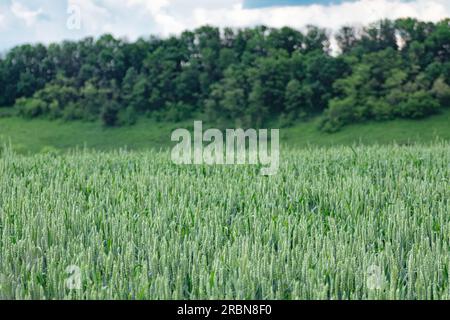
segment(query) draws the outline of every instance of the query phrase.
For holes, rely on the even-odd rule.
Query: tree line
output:
[[[302,32],[288,27],[270,28],[263,26],[242,29],[220,28],[206,26],[163,39],[154,36],[132,42],[106,35],[96,39],[91,37],[78,41],[69,41],[47,45],[22,45],[9,50],[5,56],[0,58],[0,104],[27,118],[44,117],[55,119],[100,121],[107,126],[134,124],[140,116],[149,116],[159,120],[176,121],[196,117],[220,124],[259,127],[275,119],[283,125],[289,125],[300,120],[319,115],[321,130],[336,131],[346,124],[360,121],[426,117],[450,105],[450,18],[433,24],[406,17],[395,21],[385,20],[360,28],[345,26],[333,35],[319,27],[309,26]],[[331,51],[333,41],[338,47],[339,55]]]

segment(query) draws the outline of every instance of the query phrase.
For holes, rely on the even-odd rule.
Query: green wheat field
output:
[[[169,152],[143,151],[75,151],[57,155],[50,152],[31,156],[17,155],[8,147],[0,148],[0,299],[450,299],[450,143],[437,141],[429,145],[400,145],[291,149],[282,149],[279,174],[270,177],[260,176],[258,166],[178,166],[171,163]],[[80,287],[74,289],[66,284],[74,267],[79,269]]]

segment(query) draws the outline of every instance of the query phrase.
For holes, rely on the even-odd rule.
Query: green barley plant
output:
[[[431,145],[314,148],[299,150],[282,149],[280,168],[276,176],[260,176],[258,167],[245,165],[227,166],[182,166],[171,163],[169,152],[102,152],[78,151],[65,154],[48,153],[31,156],[19,156],[6,147],[0,150],[0,299],[450,299],[450,143],[437,142]]]

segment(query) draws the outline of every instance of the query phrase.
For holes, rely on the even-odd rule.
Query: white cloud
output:
[[[450,0],[417,0],[413,1],[395,0],[362,0],[331,5],[318,5],[283,7],[275,7],[255,9],[247,9],[243,7],[243,1],[234,0],[228,1],[218,1],[216,6],[206,6],[206,1],[192,1],[190,6],[185,6],[180,10],[180,1],[160,0],[155,2],[146,0],[128,0],[129,3],[143,5],[157,22],[156,31],[164,35],[177,33],[181,30],[194,28],[206,24],[221,26],[241,27],[262,24],[273,27],[290,26],[301,29],[309,23],[334,30],[345,24],[366,24],[384,18],[394,19],[407,16],[429,21],[436,21],[450,16]],[[209,4],[217,2],[209,0]]]
[[[170,4],[170,0],[154,0],[150,1],[142,0],[127,0],[125,1],[128,6],[138,5],[142,5],[149,11],[153,14],[158,14],[163,8],[168,6]]]
[[[95,1],[89,0],[69,0],[67,4],[78,6],[80,10],[81,15],[82,27],[86,33],[101,33],[106,31],[105,28],[108,24],[113,18],[113,17],[109,10],[103,6],[97,5]]]
[[[107,32],[119,37],[125,36],[131,40],[152,34],[163,36],[178,34],[184,30],[193,29],[206,24],[219,26],[244,27],[264,24],[273,27],[290,26],[302,30],[308,23],[334,30],[345,24],[366,25],[371,22],[384,18],[394,19],[407,16],[429,21],[437,21],[450,16],[450,0],[359,0],[330,5],[317,5],[250,9],[243,7],[244,0],[105,0],[68,0],[64,1],[34,0],[8,0],[10,6],[0,1],[0,28],[4,34],[0,48],[26,42],[39,42],[60,41],[64,39],[76,39],[86,36],[98,36]],[[68,4],[78,5],[81,13],[81,30],[74,31],[66,28]]]
[[[43,11],[40,7],[39,9],[34,11],[25,6],[21,3],[15,0],[13,0],[10,9],[14,16],[24,21],[28,27],[34,25],[37,19],[43,12]]]
[[[195,1],[177,0],[126,0],[127,6],[141,7],[149,13],[154,23],[153,32],[165,36],[172,34],[177,34],[187,29],[192,29],[200,26],[206,24],[206,19],[202,17],[203,13],[207,16],[211,14],[215,15],[225,13],[220,19],[212,22],[208,21],[209,24],[217,24],[222,26],[223,19],[230,15],[231,11],[238,7],[242,9],[242,4],[243,0],[218,0],[214,1],[200,0]]]
[[[1,29],[4,25],[5,21],[5,16],[0,13],[0,31]]]

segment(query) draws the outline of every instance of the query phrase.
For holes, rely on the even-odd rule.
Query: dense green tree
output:
[[[290,124],[300,118],[322,114],[322,129],[333,131],[348,123],[373,119],[384,120],[398,117],[417,118],[438,112],[441,108],[449,106],[450,66],[450,35],[449,18],[437,23],[422,22],[408,17],[394,21],[382,20],[363,28],[345,26],[334,36],[340,52],[331,52],[329,31],[310,25],[302,32],[288,27],[270,28],[263,26],[241,29],[226,28],[222,31],[216,27],[206,26],[163,39],[155,37],[142,38],[132,43],[107,34],[95,39],[90,37],[77,41],[67,41],[46,46],[40,44],[16,46],[0,58],[0,106],[15,106],[19,114],[28,117],[40,117],[101,121],[106,125],[134,124],[140,116],[147,115],[163,120],[176,121],[195,116],[204,117],[216,122],[231,123],[241,126],[260,126],[279,118]]]
[[[232,66],[225,71],[223,79],[218,83],[213,85],[211,89],[211,93],[205,103],[205,111],[209,120],[215,120],[219,119],[222,122],[227,123],[234,122],[238,125],[242,125],[246,120],[248,101],[248,95],[250,90],[247,75],[241,66]]]
[[[345,26],[340,29],[336,35],[336,40],[340,49],[343,54],[347,54],[348,53],[354,48],[358,41],[358,40],[355,28],[349,26]]]
[[[117,103],[113,100],[107,102],[102,106],[100,116],[103,125],[111,127],[116,125],[118,121],[119,117],[119,107]]]
[[[390,20],[382,20],[372,24],[368,27],[363,29],[363,33],[361,39],[361,44],[366,52],[372,52],[389,48],[396,50],[398,49],[398,45],[396,36],[396,32],[395,23]]]
[[[441,105],[448,106],[450,106],[450,85],[448,85],[443,77],[439,77],[441,78],[436,79],[433,85],[432,92],[436,98],[440,101]]]
[[[300,81],[293,79],[287,85],[285,92],[285,112],[284,110],[285,119],[290,123],[299,118],[303,118],[310,114],[313,107],[312,99],[313,97],[313,91],[310,87],[306,85],[302,85]]]
[[[280,29],[272,29],[268,38],[268,45],[272,48],[285,50],[290,55],[295,51],[303,49],[302,48],[304,37],[302,33],[298,31],[288,27],[284,27]]]
[[[317,51],[329,53],[330,49],[330,38],[325,29],[319,28],[315,26],[307,26],[307,31],[303,39],[302,49],[306,52]]]

